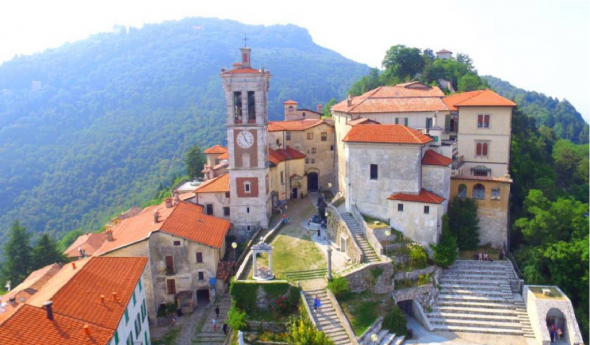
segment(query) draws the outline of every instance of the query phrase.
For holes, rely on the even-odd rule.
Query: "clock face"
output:
[[[251,147],[254,143],[254,137],[252,133],[248,131],[241,131],[237,136],[236,140],[239,147],[246,149]]]

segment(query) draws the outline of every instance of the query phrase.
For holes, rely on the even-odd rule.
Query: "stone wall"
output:
[[[348,256],[352,259],[354,263],[358,263],[362,262],[362,252],[356,243],[348,227],[341,217],[337,209],[331,205],[326,208],[327,220],[327,232],[331,240],[335,242],[337,247],[340,247],[342,243],[341,238],[346,239],[346,248],[340,248],[340,251],[345,251]]]
[[[396,281],[401,280],[407,279],[411,280],[415,280],[417,279],[419,275],[433,274],[434,273],[438,270],[437,266],[430,266],[423,269],[410,271],[408,272],[404,272],[396,273],[394,278]]]
[[[387,261],[389,259],[384,255],[384,250],[382,245],[379,239],[376,235],[373,229],[369,227],[364,218],[360,213],[356,207],[357,206],[351,206],[351,213],[356,221],[360,224],[361,228],[365,234],[366,239],[373,248],[378,256],[379,256],[381,260]]]
[[[349,291],[357,293],[355,292],[369,291],[378,294],[390,293],[395,288],[392,280],[393,272],[393,267],[391,262],[379,262],[377,263],[371,263],[344,275],[349,282]],[[375,276],[376,272],[380,271],[382,271],[379,276]]]
[[[479,208],[478,211],[480,232],[479,233],[481,245],[491,244],[492,247],[497,248],[501,248],[506,242],[508,238],[508,213],[501,210]]]
[[[396,302],[408,300],[413,300],[417,302],[421,305],[423,309],[427,309],[433,305],[434,305],[438,298],[438,290],[434,284],[429,284],[397,290],[393,291],[393,296]]]
[[[251,330],[256,330],[269,331],[275,333],[279,333],[286,332],[287,330],[287,325],[283,323],[272,322],[252,321],[246,321],[246,323]]]

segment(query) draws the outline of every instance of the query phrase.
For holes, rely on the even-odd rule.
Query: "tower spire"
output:
[[[244,34],[244,40],[243,38],[244,42],[244,47],[247,47],[247,40],[248,42],[247,34]]]

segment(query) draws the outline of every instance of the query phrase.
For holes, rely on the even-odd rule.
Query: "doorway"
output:
[[[298,197],[298,188],[292,188],[291,200],[292,199],[297,199]]]
[[[413,306],[412,304],[413,300],[405,300],[403,301],[399,301],[397,304],[404,312],[411,316],[413,316]]]
[[[205,306],[209,304],[210,300],[210,295],[209,289],[202,289],[200,290],[196,290],[197,302],[197,306]]]
[[[319,188],[319,178],[318,173],[314,172],[308,172],[307,175],[308,190],[311,191],[317,191]]]

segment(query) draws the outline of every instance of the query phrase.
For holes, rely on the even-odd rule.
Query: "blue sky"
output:
[[[10,59],[16,54],[29,54],[85,38],[94,33],[108,31],[116,24],[139,27],[145,23],[155,23],[192,16],[213,17],[236,20],[250,24],[294,24],[308,29],[315,42],[356,61],[379,68],[386,49],[398,43],[420,48],[445,49],[469,54],[481,74],[490,74],[508,81],[521,88],[538,91],[561,99],[567,98],[588,121],[590,113],[590,1],[397,1],[308,1],[266,1],[260,0],[238,1],[191,1],[113,0],[91,1],[54,0],[50,1],[4,0],[0,4],[0,63]],[[251,42],[255,48],[255,37]]]

